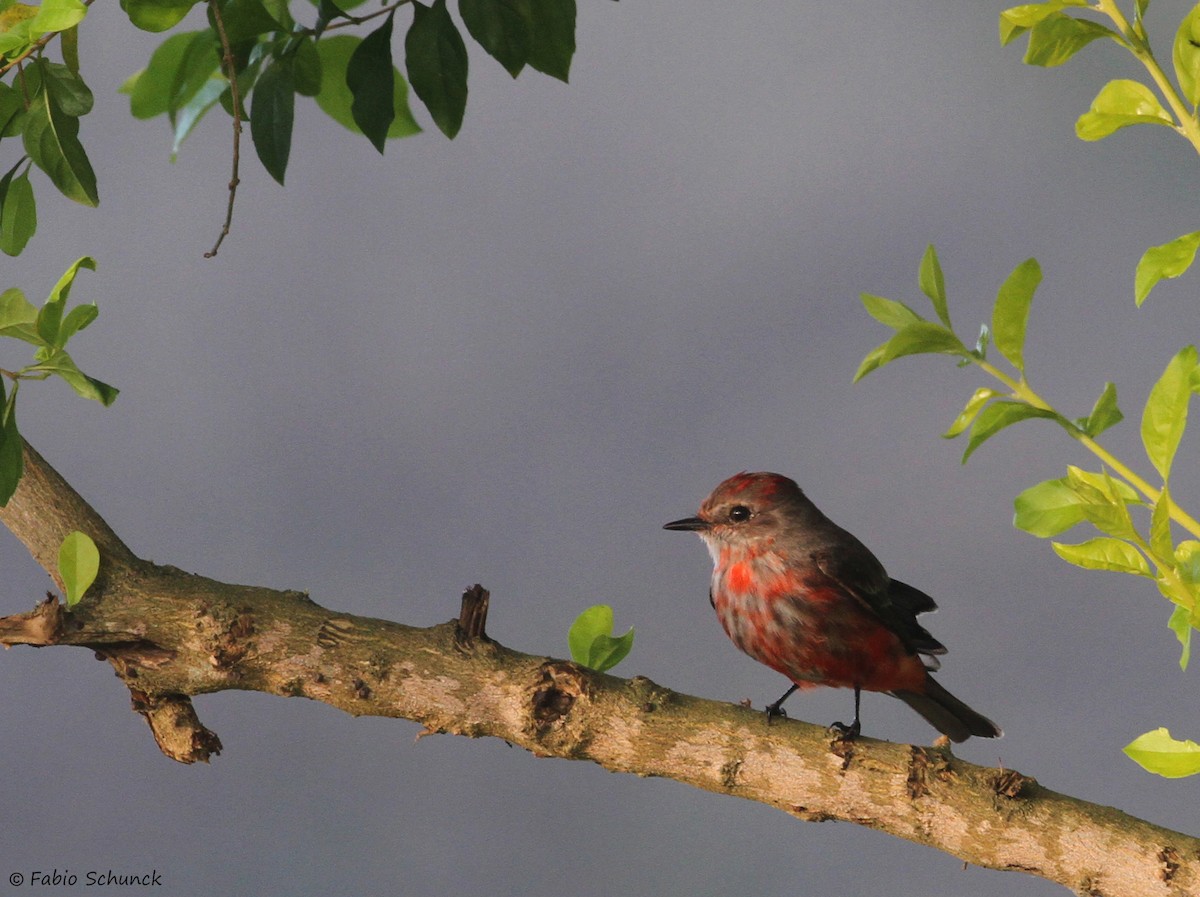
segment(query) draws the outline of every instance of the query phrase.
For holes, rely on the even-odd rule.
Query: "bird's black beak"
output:
[[[667,530],[686,531],[701,531],[709,529],[711,524],[697,517],[689,517],[664,524],[663,528]]]

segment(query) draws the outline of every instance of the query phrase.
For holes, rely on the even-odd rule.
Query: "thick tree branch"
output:
[[[58,551],[64,538],[74,530],[86,532],[96,544],[104,561],[102,569],[135,566],[139,561],[107,523],[27,442],[24,446],[23,461],[24,471],[17,490],[6,505],[0,508],[0,520],[26,547],[35,560],[50,574],[61,589],[57,571]]]
[[[1030,872],[1084,894],[1117,897],[1181,897],[1200,892],[1200,841],[1113,810],[1052,792],[1019,773],[976,766],[954,757],[947,746],[921,747],[864,739],[846,743],[815,726],[794,721],[768,726],[760,711],[674,693],[642,677],[625,680],[583,669],[572,663],[513,651],[486,638],[487,593],[479,587],[468,591],[460,619],[425,629],[328,610],[300,593],[226,584],[136,559],[87,504],[31,449],[27,450],[26,477],[0,517],[51,571],[59,542],[71,529],[84,529],[102,546],[102,579],[70,613],[51,599],[30,612],[0,619],[0,644],[88,646],[114,665],[167,757],[186,762],[209,759],[221,743],[196,717],[188,696],[232,688],[319,700],[350,713],[417,720],[431,732],[503,738],[540,756],[591,760],[611,770],[672,778],[703,789],[762,802],[808,821],[845,820],[933,846],[977,865]]]

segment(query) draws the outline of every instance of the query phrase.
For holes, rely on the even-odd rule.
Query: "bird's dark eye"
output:
[[[739,505],[731,508],[728,515],[731,522],[738,523],[748,520],[752,515],[749,508],[743,505]]]

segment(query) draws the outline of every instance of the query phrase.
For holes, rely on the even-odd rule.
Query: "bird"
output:
[[[929,595],[888,575],[883,565],[858,539],[825,516],[791,478],[771,472],[741,472],[721,482],[703,502],[697,515],[666,523],[663,529],[696,532],[714,560],[709,599],[726,634],[741,651],[787,677],[793,684],[779,700],[767,706],[767,721],[786,715],[782,705],[796,690],[824,686],[854,689],[854,719],[850,725],[837,721],[830,728],[849,741],[861,734],[860,705],[862,690],[886,693],[906,703],[936,729],[956,743],[973,736],[1001,737],[1001,728],[951,694],[930,674],[941,667],[937,658],[948,650],[916,620],[938,606]]]

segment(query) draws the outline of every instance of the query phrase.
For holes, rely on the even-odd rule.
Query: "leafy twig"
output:
[[[1145,68],[1176,117],[1178,125],[1175,129],[1192,143],[1193,147],[1200,153],[1200,123],[1188,109],[1150,49],[1149,41],[1141,30],[1133,28],[1114,0],[1098,0],[1096,8],[1110,19],[1118,29],[1128,49]]]
[[[375,11],[363,16],[354,16],[344,12],[338,11],[344,18],[340,21],[329,22],[319,29],[321,33],[347,27],[353,25],[359,25],[374,19],[385,16],[405,5],[410,5],[413,0],[398,0],[396,2],[386,5]],[[311,28],[303,30],[314,35],[318,35],[317,29]]]
[[[24,52],[0,66],[0,78],[14,68],[19,66],[22,62],[34,54],[39,52],[56,37],[60,36],[64,32],[55,31],[47,33],[29,46]],[[90,6],[95,0],[81,0],[84,6]]]

